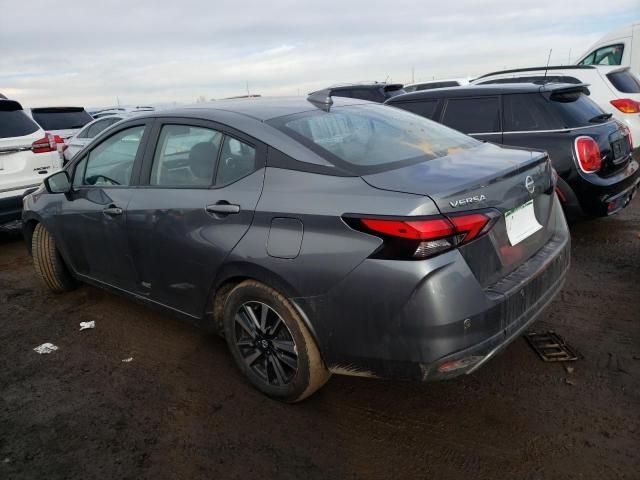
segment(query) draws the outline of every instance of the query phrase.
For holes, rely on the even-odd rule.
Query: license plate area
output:
[[[530,236],[542,228],[542,226],[536,219],[533,199],[517,207],[506,212],[505,217],[506,230],[509,241],[513,247]]]

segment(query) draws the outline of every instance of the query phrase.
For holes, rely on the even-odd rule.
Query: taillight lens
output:
[[[376,258],[421,260],[445,252],[472,240],[488,230],[488,226],[492,219],[490,215],[483,213],[458,214],[450,217],[438,216],[420,220],[399,220],[372,218],[345,219],[349,225],[359,230],[373,234],[383,239],[384,245],[372,256]]]
[[[600,149],[597,143],[593,138],[586,136],[582,136],[575,139],[575,146],[576,154],[580,168],[586,173],[592,173],[599,170],[601,167],[602,162]]]
[[[624,113],[640,113],[640,103],[634,100],[630,99],[616,99],[609,102],[614,106],[620,111]]]
[[[44,153],[48,152],[57,151],[57,145],[55,136],[49,133],[46,133],[44,138],[38,140],[32,143],[32,153]]]

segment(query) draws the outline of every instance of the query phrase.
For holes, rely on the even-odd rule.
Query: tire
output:
[[[330,377],[330,372],[326,369],[315,341],[298,313],[282,294],[263,284],[252,280],[247,280],[237,285],[229,294],[225,302],[223,323],[226,341],[239,368],[256,388],[268,396],[283,401],[292,403],[300,401],[312,394],[326,383]]]
[[[47,288],[56,293],[63,293],[74,289],[77,285],[75,280],[71,275],[57,249],[53,237],[42,224],[37,224],[33,232],[32,239],[32,252],[34,264],[37,275]]]

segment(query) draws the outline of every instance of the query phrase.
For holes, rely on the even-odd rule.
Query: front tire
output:
[[[74,289],[77,285],[75,280],[71,275],[57,249],[53,237],[45,227],[40,223],[35,226],[32,237],[32,252],[35,270],[38,277],[43,282],[45,286],[55,293],[63,293]]]
[[[308,329],[298,313],[283,295],[259,282],[248,280],[237,285],[229,294],[225,302],[224,315],[224,331],[226,340],[236,363],[240,369],[255,387],[270,397],[291,403],[300,401],[309,396],[325,384],[330,375],[323,362],[316,344]]]

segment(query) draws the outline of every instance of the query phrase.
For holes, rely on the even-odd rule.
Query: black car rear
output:
[[[557,192],[567,214],[573,218],[610,215],[625,207],[634,195],[640,181],[638,162],[632,158],[633,144],[627,128],[614,120],[585,95],[588,91],[585,85],[556,84],[552,85],[512,84],[462,87],[432,91],[422,91],[395,97],[385,103],[422,115],[468,134],[478,139],[511,146],[531,148],[547,151],[560,178]]]

